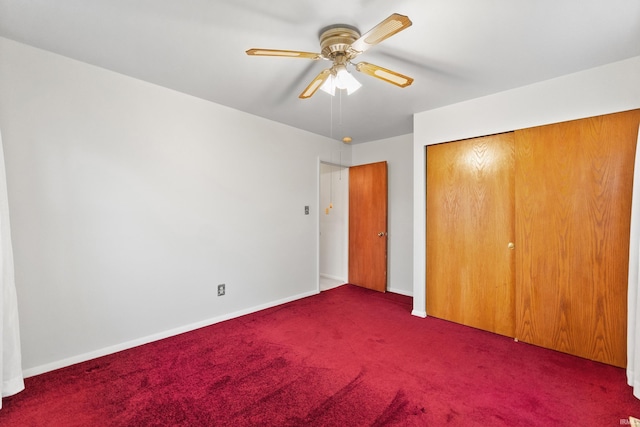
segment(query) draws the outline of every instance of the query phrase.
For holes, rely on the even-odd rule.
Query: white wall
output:
[[[413,280],[412,276],[413,266],[413,177],[412,170],[413,134],[408,134],[397,137],[360,144],[352,145],[352,160],[354,165],[359,165],[382,161],[388,161],[388,274],[387,289],[392,292],[413,296]]]
[[[345,284],[348,280],[348,207],[349,185],[348,180],[349,172],[348,168],[339,165],[321,163],[320,168],[320,203],[319,208],[320,238],[319,272],[321,276],[341,281]]]
[[[426,317],[425,282],[425,249],[426,245],[425,228],[426,217],[425,160],[425,146],[438,143],[485,135],[633,109],[640,107],[640,56],[627,60],[489,96],[420,113],[414,116],[413,180],[414,202],[414,227],[413,264],[414,315]]]
[[[30,375],[317,292],[318,158],[331,161],[331,153],[343,148],[341,143],[4,39],[0,39],[0,124],[4,141],[25,374]],[[216,297],[216,285],[226,283],[226,296]],[[311,206],[311,215],[304,216],[304,205]]]

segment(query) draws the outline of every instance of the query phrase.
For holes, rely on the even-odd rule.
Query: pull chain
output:
[[[333,98],[335,97],[329,97],[330,103],[330,138],[333,139]]]

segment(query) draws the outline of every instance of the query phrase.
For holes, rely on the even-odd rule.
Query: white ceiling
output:
[[[0,36],[24,43],[305,130],[338,139],[349,134],[355,144],[413,132],[412,114],[640,55],[640,0],[288,0],[0,0]],[[338,23],[354,26],[364,33],[394,12],[409,16],[414,25],[363,53],[357,58],[413,77],[414,84],[403,89],[354,71],[363,87],[353,95],[333,98],[321,91],[306,101],[297,96],[329,62],[294,58],[248,57],[244,50],[255,47],[319,52],[319,30]]]

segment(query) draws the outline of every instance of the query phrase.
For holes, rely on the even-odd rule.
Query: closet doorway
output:
[[[348,234],[349,208],[348,204],[349,190],[349,167],[338,164],[320,162],[319,214],[319,290],[324,291],[339,286],[348,282]]]

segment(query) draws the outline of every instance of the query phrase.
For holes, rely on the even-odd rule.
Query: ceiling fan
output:
[[[392,14],[362,36],[356,28],[348,25],[340,24],[327,27],[322,30],[320,36],[321,53],[317,53],[287,50],[259,49],[253,48],[246,51],[247,55],[256,56],[272,56],[302,58],[314,60],[322,59],[332,61],[333,65],[329,68],[321,71],[298,97],[302,99],[311,98],[319,88],[334,96],[336,88],[346,89],[349,94],[358,89],[361,85],[347,70],[347,64],[354,65],[356,70],[400,87],[406,87],[412,84],[413,79],[407,76],[367,62],[361,62],[354,64],[351,61],[371,47],[376,45],[412,25],[411,20],[406,16],[398,14]]]

